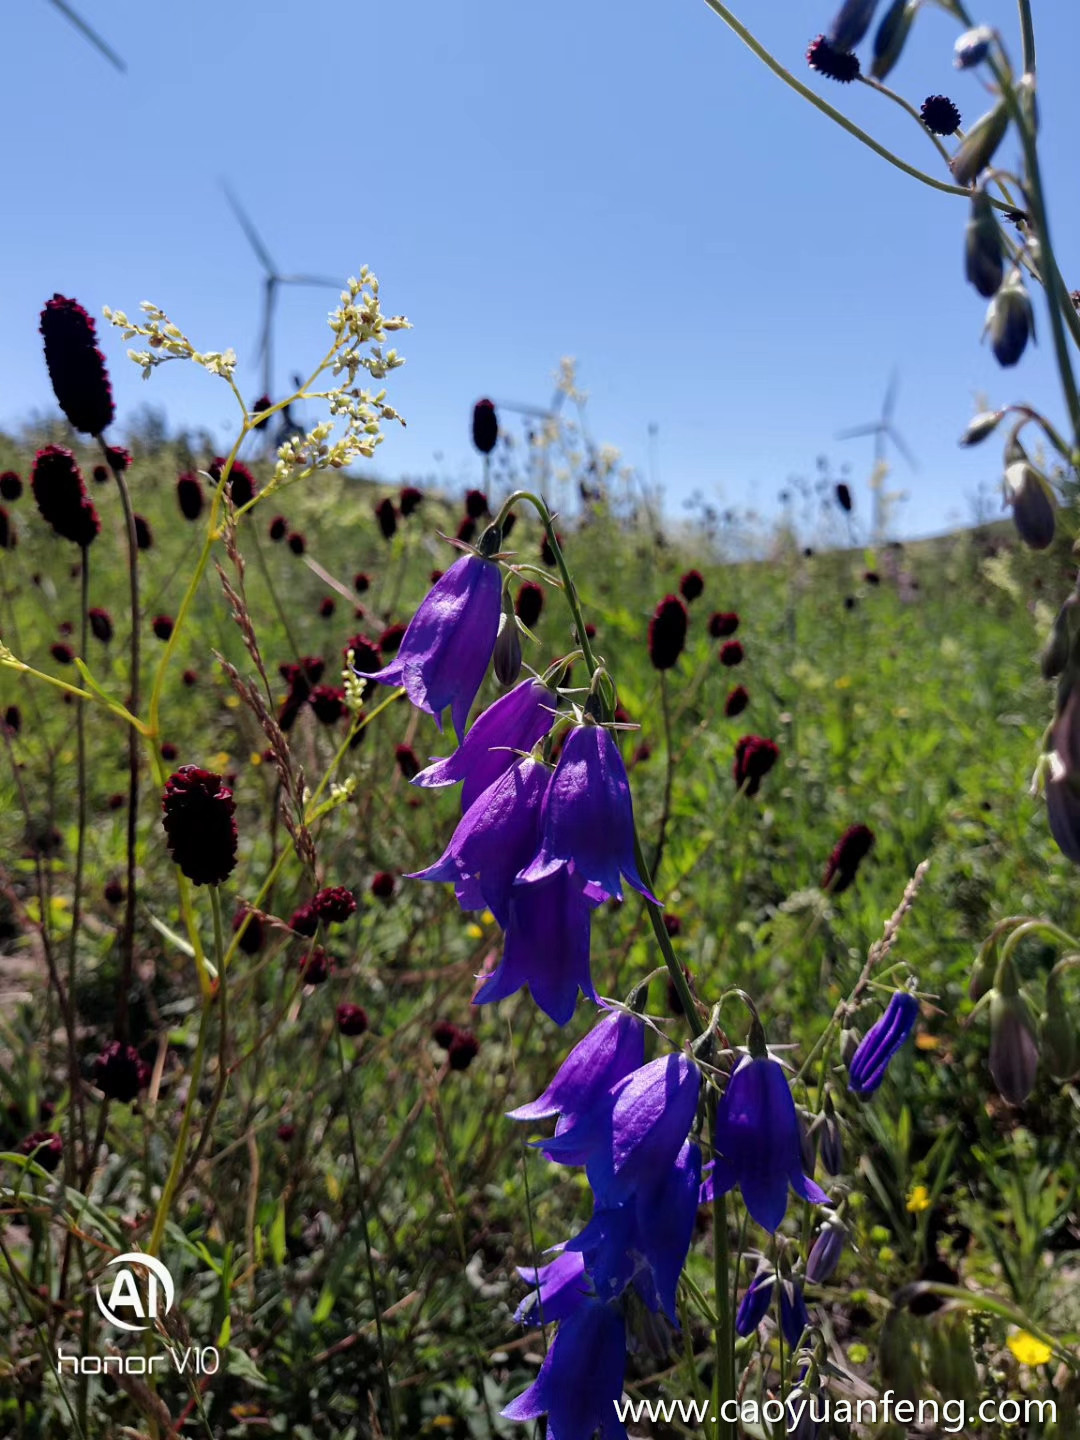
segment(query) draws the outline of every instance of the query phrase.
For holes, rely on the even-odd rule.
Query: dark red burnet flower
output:
[[[163,741],[160,747],[161,753],[163,760],[171,763],[178,757],[179,751],[175,743],[168,741]]]
[[[435,585],[443,576],[445,572],[440,569],[433,569],[429,575],[430,584]]]
[[[255,495],[257,488],[257,482],[251,470],[242,461],[234,460],[229,472],[228,491],[234,505],[238,508],[248,503]],[[214,459],[207,468],[209,474],[215,485],[220,483],[227,462],[226,457],[219,457]]]
[[[807,50],[807,62],[811,68],[826,77],[841,83],[850,83],[860,75],[860,66],[858,58],[853,52],[837,49],[823,34],[813,40]]]
[[[460,1029],[449,1045],[447,1056],[450,1068],[456,1071],[463,1071],[467,1069],[479,1051],[479,1043],[472,1030]]]
[[[184,765],[167,779],[162,800],[163,822],[169,851],[184,875],[196,885],[223,883],[236,865],[238,836],[234,815],[235,803],[232,793],[218,774],[194,765]]]
[[[472,544],[475,538],[478,526],[476,520],[467,513],[461,520],[455,537],[463,544]]]
[[[390,872],[381,871],[374,876],[370,885],[371,894],[376,898],[387,902],[394,894],[396,883],[394,875]]]
[[[174,623],[172,617],[165,615],[159,615],[153,618],[152,625],[153,633],[159,640],[168,641],[173,633]]]
[[[722,665],[728,668],[734,667],[742,663],[744,656],[743,645],[737,640],[729,640],[724,643],[719,652],[719,658]]]
[[[253,427],[257,430],[269,423],[272,417],[262,413],[270,410],[273,404],[271,397],[264,393],[254,401],[251,411],[252,415],[263,415],[262,419],[256,421]]]
[[[440,1020],[432,1027],[431,1036],[435,1043],[445,1050],[449,1049],[452,1043],[461,1032],[457,1025],[447,1020]]]
[[[956,132],[961,122],[960,112],[952,100],[946,96],[938,94],[926,97],[920,108],[920,114],[924,123],[931,132],[943,136],[950,136]]]
[[[288,535],[287,540],[288,548],[294,555],[301,556],[305,553],[306,547],[306,540],[304,535],[300,532],[293,532]]]
[[[386,627],[380,635],[377,643],[380,650],[387,654],[395,654],[404,638],[407,626],[399,622],[394,622]]]
[[[237,943],[240,950],[245,954],[254,955],[262,949],[266,939],[266,928],[261,914],[245,905],[240,905],[233,918],[232,927],[234,933],[242,931]]]
[[[835,499],[840,508],[846,513],[850,513],[853,507],[853,503],[850,488],[845,482],[838,482],[835,487]]]
[[[383,663],[379,645],[358,632],[348,640],[343,650],[343,658],[346,662],[350,650],[353,655],[352,665],[354,670],[363,674],[374,673],[382,668]],[[373,683],[365,686],[365,695],[376,687]]]
[[[542,539],[540,551],[542,562],[550,568],[555,566],[556,562],[556,558],[548,537],[546,533]],[[563,536],[556,531],[556,540],[561,550],[563,544]]]
[[[151,1073],[149,1065],[141,1058],[134,1047],[117,1040],[110,1043],[94,1061],[94,1082],[107,1098],[123,1103],[135,1102],[141,1090],[148,1085]]]
[[[411,781],[419,771],[421,767],[413,748],[402,742],[395,747],[395,759],[399,770],[405,781]]]
[[[304,954],[300,957],[299,968],[304,983],[308,985],[318,985],[324,983],[329,977],[333,968],[333,959],[321,946],[316,946],[311,951]]]
[[[98,484],[106,484],[111,478],[108,467],[102,464],[98,464],[93,467],[92,474],[93,481]]]
[[[342,688],[325,685],[318,685],[312,689],[309,698],[310,705],[320,723],[327,725],[335,725],[347,711],[345,693]]]
[[[296,1128],[294,1124],[285,1121],[276,1128],[276,1135],[279,1141],[284,1144],[289,1144],[293,1139],[296,1132]]]
[[[726,697],[724,709],[725,716],[731,718],[740,714],[746,709],[749,702],[749,694],[744,686],[740,685],[731,689]]]
[[[17,735],[21,729],[21,713],[17,705],[12,704],[6,708],[3,718],[3,727],[9,735]]]
[[[369,1021],[365,1009],[360,1005],[350,1002],[342,1002],[337,1006],[336,1015],[337,1026],[340,1033],[349,1037],[357,1037],[362,1035],[369,1029]]]
[[[57,535],[86,549],[100,531],[100,524],[95,507],[88,497],[82,475],[71,451],[61,447],[49,445],[38,452],[33,463],[30,485],[40,513]]]
[[[307,703],[313,688],[320,680],[325,668],[325,661],[320,657],[305,657],[299,662],[284,662],[279,667],[279,672],[289,688],[279,712],[278,723],[284,731],[291,729],[302,707]]]
[[[63,636],[69,636],[73,634],[74,628],[73,622],[69,621],[63,621],[58,625],[59,633]]]
[[[147,551],[153,547],[153,534],[149,523],[144,516],[135,513],[133,517],[137,548],[141,551]]]
[[[484,491],[474,488],[467,490],[465,497],[465,509],[466,515],[474,520],[478,520],[489,512],[488,497]]]
[[[504,516],[501,529],[503,541],[508,538],[516,524],[517,517],[515,511],[511,511]]]
[[[310,901],[294,910],[288,923],[291,931],[309,938],[317,932],[319,918]]]
[[[385,540],[390,541],[397,531],[397,513],[392,500],[387,496],[375,506],[374,513],[381,532]]]
[[[880,585],[881,581],[879,573],[873,570],[868,570],[864,572],[863,578],[864,582],[872,587],[876,587]]]
[[[178,506],[184,518],[193,522],[197,520],[202,512],[204,503],[202,485],[197,475],[192,472],[187,472],[179,476],[176,485],[176,490]]]
[[[110,810],[116,811],[124,808],[127,802],[127,798],[122,792],[115,792],[108,797],[107,805]]]
[[[34,1162],[44,1170],[50,1173],[54,1172],[60,1163],[63,1153],[63,1141],[59,1134],[52,1132],[36,1131],[23,1138],[16,1148],[18,1152],[26,1156],[33,1156]]]
[[[6,509],[0,505],[0,550],[11,550],[17,547],[17,530]]]
[[[185,686],[192,687],[198,683],[199,676],[197,671],[189,668],[184,671],[182,675],[182,681]]]
[[[324,596],[319,604],[318,611],[321,618],[327,619],[332,617],[335,613],[336,605],[335,599],[330,596]]]
[[[677,662],[685,645],[688,621],[688,614],[684,601],[678,596],[668,595],[658,604],[650,621],[648,632],[648,649],[651,662],[656,669],[662,671],[672,668]]]
[[[288,531],[288,523],[286,519],[283,515],[277,515],[271,521],[268,528],[268,534],[271,541],[276,543],[284,540]]]
[[[57,642],[50,646],[50,653],[55,661],[59,664],[66,665],[74,664],[74,650],[70,645],[64,642]]]
[[[682,922],[681,917],[677,914],[669,911],[665,911],[662,918],[665,930],[670,938],[676,938],[682,933]]]
[[[114,472],[123,473],[131,466],[132,457],[129,451],[121,446],[105,446],[105,453],[109,465]]]
[[[317,893],[310,903],[315,912],[324,924],[343,924],[356,910],[357,906],[354,894],[344,886],[324,887]]]
[[[370,587],[370,578],[365,572],[357,572],[353,580],[354,587],[358,594],[366,593]]]
[[[843,892],[853,883],[862,860],[868,855],[875,842],[874,833],[864,824],[856,824],[847,829],[831,853],[823,876],[822,887],[835,895]]]
[[[779,750],[775,742],[755,735],[742,736],[736,743],[733,772],[736,787],[741,788],[745,785],[746,796],[757,795],[762,780],[774,766],[779,756]]]
[[[10,502],[18,500],[22,494],[23,486],[21,478],[17,472],[11,470],[0,473],[0,498]]]
[[[691,603],[702,595],[704,588],[704,579],[699,570],[691,569],[681,577],[679,586],[680,592],[686,601]]]
[[[106,883],[103,889],[103,897],[108,905],[115,907],[120,905],[123,901],[126,893],[123,884],[119,881],[114,879]]]
[[[402,487],[399,494],[398,507],[402,517],[407,517],[413,514],[419,508],[423,501],[423,492],[416,487],[407,485]]]
[[[723,638],[731,636],[737,631],[740,622],[738,614],[734,612],[715,612],[710,618],[708,627],[710,636],[714,638]]]
[[[499,435],[497,416],[493,402],[486,397],[477,401],[472,411],[472,440],[475,447],[481,454],[488,455],[495,449]]]
[[[542,585],[534,582],[526,582],[521,585],[516,599],[515,608],[517,616],[527,628],[532,629],[537,623],[542,613],[545,598]]]
[[[104,357],[98,348],[94,322],[84,308],[73,300],[56,293],[46,304],[40,316],[40,332],[44,339],[45,359],[55,396],[66,417],[76,431],[99,437],[112,422],[115,413],[111,387]]]

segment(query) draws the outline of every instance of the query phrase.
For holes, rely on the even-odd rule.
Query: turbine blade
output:
[[[890,425],[887,430],[889,437],[912,470],[918,470],[918,464],[908,447],[898,432]]]
[[[118,71],[126,73],[126,64],[95,30],[73,10],[66,0],[51,0],[52,4],[74,25],[95,48],[109,60]]]
[[[877,434],[881,431],[882,427],[880,420],[835,433],[835,438],[839,440],[860,437]]]
[[[884,400],[881,417],[883,424],[888,424],[892,417],[898,391],[900,375],[898,370],[894,368],[889,381]]]
[[[339,290],[343,288],[343,281],[323,276],[315,276],[304,274],[289,274],[276,277],[282,283],[309,286]]]
[[[227,182],[223,180],[222,185],[228,202],[249,243],[268,275],[276,277],[277,271],[266,247],[250,219]]]

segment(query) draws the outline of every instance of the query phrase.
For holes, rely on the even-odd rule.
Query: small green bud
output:
[[[994,214],[994,208],[986,191],[980,188],[973,193],[970,215],[965,228],[965,277],[985,299],[995,295],[1001,285],[1004,272],[1004,248],[1001,233]]]
[[[998,948],[997,937],[992,934],[983,944],[978,953],[969,980],[969,996],[976,1003],[992,990],[998,962]]]
[[[1004,409],[993,411],[985,411],[977,413],[969,423],[959,442],[960,446],[971,447],[980,443],[992,433],[1006,413]]]
[[[1004,137],[1008,127],[1008,112],[1004,101],[1000,101],[995,107],[980,118],[970,129],[950,163],[950,168],[957,183],[961,185],[970,185],[989,163]]]
[[[873,44],[873,58],[870,69],[871,76],[880,81],[884,81],[899,59],[919,7],[919,0],[894,0],[886,12],[875,34]]]

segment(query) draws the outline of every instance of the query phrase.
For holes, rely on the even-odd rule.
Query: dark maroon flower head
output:
[[[103,896],[107,904],[114,907],[120,905],[123,901],[126,893],[123,884],[119,881],[114,879],[106,883],[103,890]]]
[[[286,519],[283,515],[277,515],[271,521],[268,530],[269,537],[272,542],[281,542],[285,537],[288,530],[288,523]]]
[[[262,916],[257,912],[242,904],[235,913],[232,926],[234,933],[240,931],[243,925],[243,931],[238,941],[238,948],[244,953],[250,955],[258,953],[265,943],[266,929]]]
[[[819,35],[810,45],[807,51],[807,60],[810,68],[827,77],[841,83],[850,83],[860,75],[860,66],[858,58],[853,52],[840,50],[831,44],[824,35]]]
[[[418,509],[423,500],[423,492],[413,486],[406,485],[400,490],[398,505],[402,517],[408,517]]]
[[[173,633],[174,623],[172,617],[165,615],[159,615],[153,618],[152,627],[153,633],[159,640],[168,641]]]
[[[477,530],[477,521],[467,513],[461,520],[455,537],[462,543],[467,545],[473,543]]]
[[[56,642],[50,648],[50,652],[53,658],[58,664],[69,665],[74,662],[74,652],[71,646],[64,642]]]
[[[13,503],[21,497],[23,487],[21,478],[17,472],[9,470],[0,474],[0,498]]]
[[[322,947],[316,946],[308,953],[301,956],[299,966],[303,981],[306,985],[318,985],[323,983],[328,979],[333,967],[333,960]]]
[[[880,577],[879,573],[873,570],[866,570],[863,576],[864,582],[873,587],[880,586]]]
[[[456,1071],[463,1071],[467,1069],[479,1051],[479,1043],[471,1030],[459,1030],[448,1048],[448,1059],[450,1068]]]
[[[278,1140],[284,1144],[290,1143],[294,1138],[296,1131],[296,1127],[292,1123],[284,1122],[277,1127],[276,1134]]]
[[[776,742],[757,736],[750,735],[741,737],[736,743],[733,771],[736,788],[746,786],[745,792],[748,797],[758,793],[761,781],[778,760],[779,752]]]
[[[474,405],[472,417],[472,438],[474,446],[481,454],[488,455],[494,450],[498,439],[498,423],[495,408],[492,401],[487,398],[482,398]]]
[[[362,1006],[349,1002],[342,1002],[337,1006],[336,1014],[337,1026],[340,1033],[346,1036],[355,1037],[361,1036],[367,1031],[369,1024],[367,1013]]]
[[[115,811],[123,809],[127,802],[127,798],[122,792],[115,792],[109,796],[107,803],[109,809]]]
[[[731,689],[725,700],[725,715],[729,718],[739,715],[746,709],[749,702],[749,694],[744,686],[740,685]]]
[[[556,563],[555,554],[550,544],[546,531],[542,540],[540,552],[542,561],[547,567],[554,567]],[[563,544],[563,536],[556,531],[556,539],[561,550]]]
[[[293,532],[288,535],[287,540],[288,547],[292,553],[298,556],[302,556],[305,552],[306,546],[306,539],[302,532]]]
[[[667,670],[675,665],[684,648],[687,633],[688,615],[684,601],[676,595],[668,595],[658,605],[650,621],[648,633],[648,646],[651,663],[658,670]]]
[[[390,654],[396,653],[404,637],[407,627],[399,622],[395,622],[386,627],[381,634],[377,643],[380,651]]]
[[[680,592],[687,602],[692,602],[701,596],[704,590],[704,578],[698,570],[692,569],[682,576],[680,582]]]
[[[179,869],[195,884],[219,884],[228,878],[236,863],[238,836],[234,815],[235,803],[231,790],[225,786],[220,775],[193,765],[184,765],[166,780],[162,806],[168,848]]]
[[[182,681],[185,686],[192,687],[198,683],[198,672],[189,668],[184,671],[182,675]]]
[[[150,1077],[150,1067],[140,1056],[134,1046],[113,1040],[94,1061],[94,1082],[107,1098],[124,1103],[134,1102],[142,1089],[148,1085]]]
[[[324,924],[342,924],[357,910],[356,899],[352,892],[344,887],[337,886],[325,888],[316,893],[310,904]]]
[[[728,640],[721,646],[719,654],[720,661],[723,666],[729,668],[739,665],[744,657],[744,650],[739,640]]]
[[[63,1154],[63,1142],[60,1135],[52,1132],[37,1131],[25,1137],[17,1146],[17,1152],[27,1156],[33,1155],[34,1162],[50,1174],[57,1169]]]
[[[441,1020],[433,1026],[431,1034],[433,1040],[443,1049],[449,1050],[450,1046],[461,1032],[457,1025],[447,1020]]]
[[[674,938],[678,937],[681,933],[682,929],[682,922],[681,917],[677,914],[666,910],[662,916],[665,929],[669,937]]]
[[[115,472],[125,473],[133,461],[130,452],[122,446],[105,446],[105,453],[111,469]]]
[[[961,122],[961,115],[954,102],[946,96],[938,94],[927,97],[920,107],[920,114],[924,123],[931,132],[943,136],[949,136],[955,133]]]
[[[282,662],[279,666],[279,674],[288,685],[291,692],[295,692],[302,700],[307,698],[312,687],[320,681],[325,670],[325,660],[321,657],[306,656],[298,662]]]
[[[11,550],[17,547],[17,530],[4,507],[0,506],[0,550]]]
[[[271,397],[264,393],[259,396],[254,402],[251,408],[251,414],[258,415],[269,410],[273,404]],[[256,422],[254,428],[260,429],[269,422],[272,417],[267,415],[262,419]]]
[[[92,542],[99,532],[100,525],[95,508],[87,494],[82,475],[71,451],[61,447],[50,445],[39,451],[35,458],[30,483],[40,513],[57,535],[85,548]]]
[[[353,582],[355,590],[360,594],[366,593],[370,587],[370,578],[365,572],[357,572]]]
[[[835,499],[840,508],[846,513],[850,513],[853,507],[853,503],[850,488],[845,482],[838,482],[835,488]]]
[[[435,585],[438,581],[442,579],[445,572],[444,570],[435,568],[429,574],[429,580],[431,585]]]
[[[21,729],[21,713],[17,705],[12,704],[8,706],[4,713],[3,720],[3,725],[8,734],[17,735]]]
[[[229,493],[234,505],[239,508],[248,503],[253,499],[257,489],[257,483],[253,474],[247,466],[239,461],[234,461],[230,472],[229,483]]]
[[[540,584],[533,582],[524,582],[519,589],[515,607],[517,616],[528,629],[532,629],[537,623],[542,613],[545,598],[543,588]]]
[[[319,917],[312,905],[310,901],[295,910],[289,920],[289,928],[300,935],[311,937],[316,933]]]
[[[204,500],[201,482],[193,472],[186,472],[178,478],[176,488],[178,505],[183,516],[190,521],[196,521],[202,512]]]
[[[395,749],[395,758],[399,770],[405,780],[410,781],[418,774],[421,767],[418,759],[412,747],[402,743],[397,745]]]
[[[846,830],[829,857],[822,882],[822,888],[835,895],[843,892],[853,883],[862,860],[868,855],[875,842],[873,832],[864,824],[856,824]]]
[[[733,635],[739,627],[739,615],[734,612],[715,612],[710,618],[708,629],[711,638],[723,638]]]
[[[345,694],[343,689],[327,685],[318,685],[312,689],[309,699],[317,718],[322,724],[329,725],[336,724],[346,712]]]
[[[137,547],[141,551],[147,551],[153,547],[153,534],[149,523],[143,515],[136,514],[133,516]]]
[[[395,535],[397,527],[397,513],[392,500],[387,496],[375,506],[375,516],[383,537],[388,541]]]
[[[97,347],[94,322],[84,308],[74,300],[55,294],[40,314],[40,331],[44,339],[45,358],[54,392],[60,407],[75,430],[94,436],[100,436],[111,423],[115,414],[110,382],[104,357]]]
[[[111,477],[108,469],[105,465],[99,464],[94,466],[92,473],[92,477],[96,483],[101,484],[107,483]]]
[[[393,896],[396,884],[394,875],[390,872],[378,872],[373,878],[370,886],[371,894],[378,899],[387,901]]]
[[[856,606],[856,601],[855,597],[850,595],[845,597],[843,602],[845,610],[849,612],[854,610]]]
[[[343,658],[347,657],[349,650],[353,652],[353,669],[363,673],[373,673],[382,668],[382,659],[378,645],[363,635],[358,633],[348,640],[343,651]]]
[[[488,497],[484,491],[475,488],[467,490],[465,497],[465,514],[476,521],[489,513]]]
[[[161,752],[162,758],[166,761],[171,762],[175,761],[179,753],[177,745],[169,740],[161,743]]]
[[[504,516],[502,526],[502,536],[504,540],[508,538],[516,523],[516,513],[511,511]]]
[[[335,614],[336,604],[334,597],[326,596],[320,601],[319,608],[319,615],[323,618],[330,618]]]

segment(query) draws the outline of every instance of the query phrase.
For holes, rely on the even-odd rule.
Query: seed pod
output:
[[[993,109],[984,115],[972,126],[950,163],[950,170],[959,185],[970,185],[989,163],[1005,135],[1008,125],[1008,113],[1004,101],[1000,101]]]
[[[509,687],[516,683],[522,669],[522,647],[514,608],[508,593],[504,589],[503,606],[498,633],[493,652],[493,670],[500,684]]]
[[[994,411],[982,411],[975,415],[969,423],[959,442],[961,446],[972,447],[980,443],[992,433],[1006,413],[1004,409]]]
[[[993,206],[985,190],[979,188],[973,193],[971,211],[965,229],[965,276],[983,298],[990,298],[996,294],[1001,285],[1004,272],[1003,260],[1004,248],[1000,230],[995,219]]]
[[[994,356],[1003,367],[1015,365],[1021,357],[1029,339],[1034,337],[1034,314],[1029,295],[1023,283],[1019,269],[1014,269],[992,299],[987,312],[985,329],[989,333]]]
[[[1012,508],[1014,525],[1022,541],[1032,550],[1044,550],[1052,543],[1055,531],[1055,506],[1053,496],[1046,481],[1034,467],[1023,460],[1007,466],[1003,482],[1005,505]]]
[[[1040,1017],[1038,1033],[1039,1049],[1049,1072],[1055,1079],[1067,1080],[1077,1072],[1080,1055],[1075,1026],[1066,1005],[1060,973],[1055,968],[1049,975],[1046,988],[1046,1012]]]
[[[919,7],[918,0],[893,0],[876,31],[873,43],[873,58],[870,69],[871,76],[880,81],[884,81],[899,59]]]

